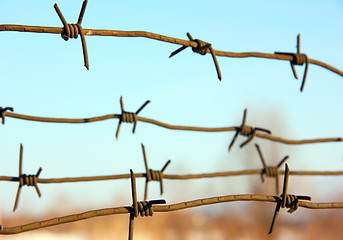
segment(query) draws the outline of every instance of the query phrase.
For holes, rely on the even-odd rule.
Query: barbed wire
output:
[[[245,142],[240,145],[241,149],[255,137],[256,137],[286,144],[292,144],[296,145],[301,144],[322,143],[329,142],[343,142],[343,137],[327,138],[296,140],[292,140],[274,136],[271,135],[271,131],[263,128],[247,126],[246,123],[247,109],[244,110],[243,119],[241,126],[221,127],[206,127],[186,126],[167,124],[153,119],[142,117],[136,115],[151,101],[147,101],[135,112],[126,112],[124,109],[123,100],[121,96],[120,103],[122,114],[110,114],[96,117],[86,118],[55,118],[31,116],[15,113],[13,112],[13,108],[9,107],[4,108],[0,107],[0,116],[4,125],[5,121],[5,117],[8,117],[22,120],[43,122],[56,123],[66,123],[75,124],[88,123],[113,119],[119,119],[119,121],[116,132],[116,139],[118,139],[120,128],[122,123],[133,123],[134,125],[132,131],[134,134],[138,121],[152,124],[161,127],[172,130],[207,132],[225,132],[236,131],[232,141],[228,149],[230,151],[238,136],[241,135],[248,138]]]
[[[129,178],[131,179],[132,205],[128,206],[95,210],[12,227],[0,227],[0,234],[14,234],[100,216],[129,213],[129,240],[133,240],[134,220],[139,216],[152,216],[154,212],[168,212],[214,204],[239,201],[256,201],[276,203],[276,206],[269,232],[273,232],[279,212],[281,208],[289,208],[288,212],[292,213],[300,207],[312,209],[343,209],[343,203],[311,203],[311,196],[291,195],[287,193],[289,175],[343,175],[343,171],[290,171],[286,162],[284,171],[279,168],[287,161],[287,155],[275,166],[267,165],[259,146],[255,145],[264,168],[250,170],[182,175],[163,174],[171,160],[167,161],[160,171],[149,169],[144,145],[142,144],[143,157],[146,172],[135,174],[131,169],[129,174],[101,176],[43,179],[39,178],[43,168],[39,168],[35,175],[29,175],[23,174],[23,145],[20,146],[18,177],[0,176],[0,181],[14,181],[19,183],[15,200],[13,211],[17,209],[19,202],[22,186],[34,186],[39,197],[42,197],[37,183],[58,183],[107,180]],[[211,54],[219,80],[223,79],[216,56],[239,58],[253,57],[289,61],[294,77],[298,79],[294,65],[305,65],[300,91],[302,92],[305,85],[309,64],[318,65],[343,77],[342,71],[318,60],[311,59],[305,54],[300,52],[300,33],[297,37],[297,53],[277,52],[273,54],[254,52],[237,53],[220,51],[213,49],[212,44],[192,37],[190,33],[187,34],[189,41],[143,31],[127,31],[107,30],[85,29],[81,26],[88,0],[84,0],[82,5],[77,24],[68,24],[56,3],[54,7],[63,25],[63,28],[4,24],[0,26],[0,31],[12,31],[61,34],[62,38],[66,41],[70,38],[77,38],[80,34],[85,68],[89,69],[89,63],[85,35],[128,37],[142,37],[175,44],[183,45],[168,56],[172,57],[191,46],[193,52],[203,55]],[[279,194],[279,175],[284,174],[282,195],[278,196],[244,194],[213,197],[167,205],[156,205],[166,203],[165,199],[147,201],[149,181],[158,181],[160,185],[160,193],[163,194],[163,179],[176,179],[180,180],[245,175],[259,174],[263,183],[266,177],[276,178],[276,193]],[[246,126],[247,109],[245,109],[241,126],[212,128],[208,127],[181,126],[168,124],[153,119],[137,116],[150,101],[146,101],[136,112],[125,112],[122,98],[120,98],[121,114],[111,114],[97,117],[78,119],[37,117],[13,113],[13,108],[9,107],[4,108],[0,107],[0,116],[4,125],[6,116],[13,118],[32,121],[62,123],[84,123],[100,121],[111,119],[119,119],[116,134],[117,140],[119,135],[121,123],[133,123],[133,134],[135,131],[138,121],[145,122],[169,129],[176,130],[208,132],[218,132],[235,131],[235,134],[229,146],[230,151],[239,135],[249,138],[239,146],[242,147],[252,141],[255,136],[273,141],[289,144],[299,144],[333,142],[342,142],[343,138],[327,138],[303,140],[291,140],[273,136],[269,130],[263,128]],[[136,182],[136,177],[145,177],[144,201],[137,201]]]
[[[295,78],[299,79],[294,68],[294,65],[301,65],[305,64],[305,70],[300,90],[303,91],[306,79],[309,64],[313,64],[327,69],[343,77],[343,71],[329,65],[320,61],[308,58],[306,54],[300,53],[300,33],[297,38],[297,53],[277,52],[273,54],[269,53],[251,52],[245,52],[237,53],[235,52],[221,51],[213,49],[211,44],[198,39],[193,39],[191,35],[187,33],[189,40],[185,40],[144,31],[123,31],[117,30],[83,29],[81,25],[87,4],[88,0],[85,0],[82,5],[78,20],[76,24],[68,24],[66,21],[57,4],[54,4],[54,8],[58,15],[63,25],[63,28],[57,27],[52,27],[32,26],[22,25],[4,24],[0,25],[0,31],[10,31],[27,32],[42,33],[61,34],[61,37],[66,41],[70,38],[77,38],[79,34],[81,38],[85,68],[89,69],[88,57],[85,36],[89,35],[98,36],[132,37],[143,37],[156,40],[174,44],[182,45],[182,47],[173,52],[169,57],[171,57],[175,55],[190,46],[194,52],[204,55],[211,53],[216,69],[219,80],[222,78],[218,62],[216,56],[236,58],[244,58],[251,57],[271,59],[289,61]]]
[[[279,175],[285,174],[285,170],[280,170],[281,165],[287,160],[289,156],[285,156],[279,163],[277,166],[270,166],[266,164],[259,146],[255,144],[263,165],[263,169],[255,169],[236,171],[234,171],[193,174],[164,174],[164,171],[171,162],[171,160],[168,160],[161,170],[154,170],[149,168],[144,145],[141,144],[146,173],[136,173],[135,177],[146,178],[144,194],[144,201],[146,201],[148,197],[148,183],[151,181],[157,181],[160,185],[160,194],[163,195],[163,179],[176,180],[185,180],[205,178],[223,177],[247,175],[260,175],[261,177],[262,183],[265,183],[265,177],[275,178],[276,184],[276,189],[275,193],[279,195]],[[130,178],[130,174],[123,174],[99,176],[78,177],[58,178],[51,178],[45,179],[39,178],[42,168],[37,171],[36,175],[27,175],[22,173],[23,157],[23,147],[21,143],[20,147],[19,162],[19,172],[18,177],[8,176],[0,176],[0,181],[20,182],[19,183],[14,205],[13,212],[17,209],[19,202],[20,194],[22,186],[34,186],[38,195],[41,198],[41,193],[38,187],[38,183],[46,184],[59,183],[68,183],[79,182],[98,181],[111,180],[126,179]],[[290,171],[289,174],[292,175],[304,176],[308,175],[327,176],[343,176],[343,171]]]
[[[323,203],[314,203],[303,201],[304,200],[311,201],[311,196],[291,195],[287,193],[289,173],[289,169],[287,164],[285,164],[285,172],[283,188],[283,192],[280,196],[258,195],[247,194],[220,196],[189,201],[167,205],[154,205],[157,204],[163,204],[167,202],[165,200],[137,201],[136,185],[134,172],[130,170],[132,201],[132,205],[130,206],[119,207],[94,210],[81,213],[36,222],[12,227],[4,227],[0,226],[0,234],[15,234],[48,227],[73,222],[101,216],[121,214],[130,214],[129,221],[129,239],[132,240],[133,238],[134,219],[140,215],[143,216],[152,216],[154,212],[168,212],[186,209],[196,207],[221,203],[240,201],[255,201],[277,203],[269,232],[269,235],[273,231],[280,208],[288,208],[290,213],[292,213],[300,207],[311,209],[343,209],[343,202]]]

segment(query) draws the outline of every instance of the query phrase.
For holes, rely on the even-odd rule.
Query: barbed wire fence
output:
[[[289,208],[289,213],[292,213],[300,207],[312,209],[332,209],[343,208],[343,203],[315,203],[305,202],[304,200],[309,201],[311,200],[311,196],[291,195],[287,193],[289,173],[289,169],[287,164],[285,164],[285,173],[284,177],[283,190],[281,196],[255,195],[248,194],[242,195],[235,195],[221,196],[178,203],[169,205],[155,206],[155,204],[165,204],[166,200],[137,201],[136,184],[134,171],[130,170],[132,201],[132,206],[127,206],[114,208],[100,209],[66,216],[27,224],[13,227],[1,227],[0,234],[14,234],[39,229],[66,223],[78,221],[100,216],[130,213],[129,224],[129,239],[133,239],[134,219],[140,215],[142,216],[152,216],[154,212],[167,212],[180,210],[195,207],[220,203],[239,201],[255,201],[272,202],[277,203],[269,231],[269,235],[272,233],[280,208]]]
[[[152,124],[161,127],[173,130],[208,132],[229,132],[236,131],[236,132],[228,148],[229,152],[238,137],[238,134],[249,138],[239,146],[242,148],[256,136],[256,137],[286,144],[307,144],[314,143],[337,142],[343,142],[343,137],[324,138],[297,140],[292,140],[274,136],[271,135],[271,131],[263,128],[249,126],[245,124],[247,115],[247,109],[244,110],[243,120],[241,126],[217,127],[207,127],[185,126],[174,125],[161,122],[153,119],[137,116],[139,113],[150,101],[146,101],[136,112],[128,112],[124,111],[123,101],[121,96],[120,101],[122,113],[120,114],[110,114],[98,117],[73,119],[69,118],[52,118],[32,116],[14,113],[8,111],[13,111],[13,107],[6,107],[4,108],[0,107],[0,115],[2,118],[2,123],[5,124],[5,117],[13,118],[30,121],[58,123],[70,123],[75,124],[96,122],[111,119],[119,119],[119,121],[116,132],[116,139],[118,139],[121,125],[123,123],[129,123],[134,124],[132,131],[135,134],[136,126],[139,121]]]
[[[275,187],[275,194],[279,194],[279,175],[284,175],[286,171],[279,169],[285,162],[289,156],[285,156],[278,164],[277,166],[268,166],[265,161],[261,151],[259,145],[255,144],[258,153],[262,162],[263,168],[259,169],[244,170],[238,171],[217,172],[213,173],[189,174],[165,174],[164,172],[172,160],[167,161],[161,170],[154,170],[149,168],[144,145],[141,143],[145,170],[146,168],[146,173],[135,173],[136,178],[146,178],[144,197],[144,201],[147,201],[148,191],[148,183],[151,181],[157,181],[160,185],[160,194],[163,195],[163,179],[174,180],[184,180],[205,178],[224,177],[247,175],[260,175],[262,183],[265,183],[265,177],[274,178],[276,182]],[[100,181],[111,180],[126,179],[130,178],[130,174],[123,174],[100,176],[77,177],[61,178],[53,178],[43,179],[38,177],[42,171],[40,167],[35,175],[31,175],[23,174],[23,144],[20,145],[19,162],[19,173],[17,177],[9,176],[0,176],[0,181],[18,182],[19,183],[13,211],[17,210],[21,189],[24,185],[34,187],[39,197],[41,197],[41,193],[37,184],[68,183],[79,182]],[[289,175],[308,176],[343,176],[343,171],[289,171]]]
[[[219,80],[222,78],[218,62],[216,56],[235,58],[244,58],[251,57],[289,61],[294,76],[297,80],[298,78],[294,65],[305,65],[305,70],[300,89],[302,93],[305,85],[309,64],[313,64],[322,67],[343,77],[343,71],[338,69],[318,60],[310,59],[307,55],[300,52],[300,35],[297,36],[297,53],[279,52],[272,53],[249,52],[240,53],[221,51],[213,49],[211,44],[198,39],[193,39],[189,32],[187,35],[190,40],[185,40],[166,36],[149,32],[141,31],[130,31],[108,30],[87,29],[83,29],[81,25],[86,8],[88,0],[84,0],[82,5],[77,23],[75,24],[68,24],[59,8],[57,4],[54,4],[54,8],[63,25],[63,28],[55,27],[29,26],[23,25],[0,24],[0,31],[12,31],[25,32],[40,33],[61,34],[61,36],[66,42],[71,38],[76,38],[80,35],[82,46],[84,62],[84,66],[89,70],[89,63],[85,36],[104,36],[127,37],[143,37],[173,44],[182,45],[182,47],[171,53],[169,57],[173,57],[174,56],[188,47],[191,47],[193,52],[205,55],[211,53],[215,66]]]
[[[305,171],[289,170],[286,162],[284,171],[280,169],[287,160],[287,155],[275,166],[270,166],[266,163],[259,145],[255,144],[257,151],[262,163],[261,169],[195,174],[166,174],[165,172],[171,160],[167,161],[161,170],[154,170],[149,168],[144,145],[142,144],[143,157],[146,173],[134,173],[132,169],[129,174],[121,174],[102,176],[58,178],[39,178],[43,168],[39,168],[36,174],[32,175],[23,174],[23,146],[20,144],[19,159],[19,167],[18,176],[0,176],[0,181],[19,182],[13,210],[14,212],[18,207],[22,186],[33,186],[40,198],[42,196],[37,184],[66,183],[123,179],[131,179],[132,205],[120,207],[95,210],[12,227],[5,227],[0,225],[0,234],[14,234],[77,221],[100,216],[120,214],[129,214],[129,229],[128,233],[129,239],[133,239],[134,220],[139,216],[152,216],[154,212],[167,212],[220,203],[240,201],[258,201],[276,203],[276,207],[269,230],[269,234],[273,232],[280,208],[288,208],[290,213],[294,212],[300,207],[312,209],[343,209],[343,203],[339,202],[325,203],[311,203],[311,196],[293,195],[288,194],[288,183],[289,175],[296,175],[307,176],[311,175],[332,176],[343,175],[343,171]],[[320,61],[311,59],[300,51],[300,34],[297,38],[297,53],[277,52],[273,54],[253,52],[242,53],[226,52],[213,49],[211,44],[198,39],[194,39],[188,32],[187,34],[189,41],[165,36],[149,32],[139,31],[127,31],[83,29],[81,25],[87,4],[87,0],[82,5],[77,24],[68,24],[56,3],[54,7],[63,25],[63,28],[19,25],[0,25],[0,31],[13,31],[60,34],[66,42],[69,38],[77,38],[79,34],[81,38],[85,68],[89,69],[89,64],[85,36],[89,35],[127,37],[143,37],[183,46],[176,50],[168,57],[172,57],[190,46],[193,51],[202,55],[211,54],[220,81],[222,78],[217,56],[237,58],[254,57],[289,61],[294,77],[299,79],[293,65],[305,65],[305,70],[300,89],[302,92],[305,85],[309,64],[320,66],[342,76],[342,71]],[[167,203],[164,199],[148,201],[148,186],[150,181],[158,181],[160,185],[160,193],[163,194],[163,179],[174,180],[181,180],[220,177],[238,176],[240,175],[260,175],[262,183],[268,177],[276,179],[275,196],[263,195],[250,195],[252,194],[219,196],[167,205],[161,205]],[[147,101],[135,112],[127,112],[124,108],[123,99],[120,97],[121,114],[110,114],[96,117],[75,119],[67,118],[55,118],[31,116],[15,113],[12,107],[0,107],[0,115],[4,125],[6,117],[30,121],[57,123],[88,123],[113,119],[119,119],[115,136],[118,140],[121,123],[133,123],[132,133],[135,133],[138,122],[150,123],[156,126],[173,130],[208,132],[236,132],[228,148],[230,152],[239,134],[248,138],[239,146],[242,148],[256,137],[286,144],[303,144],[333,142],[343,142],[343,137],[323,138],[299,140],[292,140],[274,136],[270,130],[258,127],[253,127],[246,125],[247,109],[244,110],[242,123],[238,126],[222,127],[204,127],[172,125],[153,119],[137,116],[147,105],[151,101]],[[138,201],[136,190],[136,178],[145,178],[144,201]],[[279,175],[284,175],[282,195],[279,195]]]

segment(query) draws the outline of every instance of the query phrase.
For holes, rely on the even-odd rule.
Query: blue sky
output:
[[[0,32],[1,52],[0,63],[1,89],[0,106],[12,106],[17,113],[39,116],[81,118],[120,112],[119,97],[123,96],[125,110],[136,111],[147,99],[152,101],[139,115],[172,124],[216,127],[240,125],[244,109],[248,108],[247,124],[270,129],[274,135],[290,139],[301,139],[343,136],[343,120],[342,101],[343,78],[321,67],[310,65],[304,93],[299,92],[301,82],[294,79],[288,62],[253,58],[238,59],[218,57],[223,79],[218,81],[211,56],[194,54],[189,48],[169,60],[168,55],[180,46],[148,39],[86,36],[90,67],[89,72],[84,68],[80,38],[65,42],[58,34]],[[118,120],[76,125],[29,122],[7,118],[5,125],[0,127],[0,175],[14,176],[18,174],[19,143],[24,144],[24,174],[34,174],[39,167],[43,167],[42,178],[102,175],[129,173],[130,167],[136,172],[144,172],[140,142],[145,144],[150,168],[160,169],[169,158],[173,161],[165,173],[189,173],[236,170],[248,168],[261,168],[253,143],[242,149],[237,148],[243,138],[239,138],[233,151],[228,153],[227,148],[234,133],[204,133],[173,131],[138,122],[136,134],[131,133],[132,125],[122,125],[119,141],[114,140]],[[82,24],[83,28],[148,31],[187,40],[186,32],[190,32],[193,37],[212,43],[213,48],[221,51],[244,52],[252,51],[272,53],[276,51],[296,52],[296,35],[301,32],[301,50],[311,58],[322,61],[342,70],[343,14],[343,3],[338,1],[214,1],[210,3],[203,1],[173,1],[168,3],[157,1],[89,1]],[[42,198],[38,199],[33,188],[24,187],[17,212],[44,212],[63,200],[69,203],[61,206],[67,212],[74,208],[99,208],[130,204],[129,180],[103,182],[41,185]],[[290,155],[289,166],[295,170],[343,170],[343,143],[331,143],[301,146],[284,145],[257,139],[268,162],[276,163],[285,155]],[[165,180],[166,200],[170,203],[204,197],[252,192],[250,182],[259,180],[259,176],[250,178],[238,177],[185,182]],[[0,1],[0,24],[15,24],[62,27],[51,1]],[[300,183],[290,187],[290,191],[313,195],[313,201],[329,201],[335,198],[334,191],[342,186],[342,177],[324,179],[306,177],[291,179]],[[2,182],[0,186],[2,212],[11,213],[18,183]],[[76,22],[83,1],[56,1],[68,23]],[[158,184],[151,183],[150,198],[160,198]],[[139,196],[143,198],[144,180],[138,180]],[[296,67],[299,77],[303,74],[303,67]],[[333,194],[324,199],[322,193],[327,191]]]

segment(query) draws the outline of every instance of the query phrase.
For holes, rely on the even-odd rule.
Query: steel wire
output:
[[[33,121],[43,122],[58,123],[69,123],[73,124],[84,123],[88,123],[107,120],[112,119],[120,119],[122,114],[109,114],[101,116],[86,118],[57,118],[41,117],[25,115],[11,112],[3,112],[3,117],[7,117],[24,120]],[[203,132],[225,132],[236,131],[240,128],[239,126],[223,127],[202,127],[190,126],[174,125],[166,123],[153,119],[137,116],[136,119],[138,121],[152,124],[161,127],[172,130],[192,131]],[[266,139],[271,141],[278,142],[286,144],[307,144],[314,143],[337,142],[343,142],[343,137],[323,138],[314,139],[292,140],[274,136],[260,132],[256,131],[254,135],[260,138]]]

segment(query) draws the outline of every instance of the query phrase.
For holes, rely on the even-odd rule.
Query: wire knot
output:
[[[166,201],[162,199],[158,200],[153,200],[149,201],[143,200],[145,201],[137,201],[136,182],[135,175],[131,168],[130,170],[131,185],[132,201],[132,210],[131,215],[135,216],[133,217],[138,217],[139,213],[142,216],[152,216],[153,214],[153,209],[151,208],[153,204],[164,204],[167,202]]]
[[[5,117],[6,113],[4,112],[9,111],[13,112],[14,111],[12,107],[6,107],[4,108],[0,107],[0,116],[2,120],[2,124],[5,124]]]
[[[83,29],[82,28],[80,24],[66,24],[63,28],[63,32],[61,33],[61,37],[66,41],[70,40],[68,39],[70,38],[74,38],[74,39],[78,38],[78,35],[81,34]]]
[[[24,185],[31,186],[35,186],[37,185],[37,181],[38,177],[37,175],[31,175],[21,174],[23,175],[19,176],[19,185],[22,186],[26,186]]]
[[[197,47],[192,47],[192,51],[198,53],[202,55],[206,55],[210,50],[211,46],[211,44],[204,41],[197,39],[196,39],[192,40],[192,41],[197,43]]]
[[[87,48],[83,29],[81,25],[88,0],[84,0],[84,1],[81,8],[78,20],[76,24],[68,24],[65,19],[58,6],[55,2],[54,7],[60,19],[63,24],[63,29],[61,35],[62,38],[66,41],[70,38],[74,38],[76,39],[79,35],[81,36],[81,40],[83,52],[84,60],[84,65],[89,71],[89,66]]]
[[[285,207],[290,209],[287,211],[290,213],[292,213],[298,209],[299,205],[299,201],[297,196],[295,195],[287,194],[285,197],[286,201],[285,199]],[[283,198],[283,197],[282,193],[280,197]]]
[[[161,181],[159,182],[163,181],[163,173],[162,171],[158,171],[150,169],[149,168],[150,176],[150,180],[148,176],[148,181]]]
[[[246,121],[247,109],[245,109],[244,112],[242,123],[240,127],[236,127],[236,133],[233,138],[229,147],[229,151],[230,151],[239,134],[243,136],[248,137],[248,139],[240,145],[240,148],[244,147],[247,143],[248,143],[254,138],[256,131],[261,131],[271,134],[271,131],[268,130],[263,128],[256,128],[249,126],[248,127],[245,123]]]
[[[127,112],[123,111],[121,115],[121,119],[120,117],[121,122],[130,123],[136,123],[137,119],[137,115],[135,113],[131,112]]]
[[[243,136],[250,137],[255,133],[255,129],[253,127],[245,125],[243,125],[239,128],[241,129],[239,130],[241,135]]]
[[[279,171],[278,167],[270,166],[268,166],[264,168],[264,173],[265,173],[267,177],[278,177]]]
[[[280,52],[275,52],[275,54],[289,55],[293,57],[293,58],[290,62],[291,67],[293,74],[296,79],[298,79],[298,78],[294,65],[302,65],[306,64],[305,67],[302,83],[300,90],[302,92],[304,88],[308,70],[309,63],[309,59],[307,55],[300,52],[300,34],[298,34],[297,39],[297,51],[296,53]]]
[[[198,39],[193,39],[189,32],[187,35],[189,39],[191,42],[195,42],[197,45],[196,47],[192,47],[192,51],[198,53],[202,55],[206,55],[208,51],[209,52],[210,52],[212,56],[216,69],[219,80],[221,80],[221,74],[218,62],[214,51],[211,44]],[[170,58],[184,50],[189,46],[182,46],[170,54],[169,58]]]
[[[19,201],[21,190],[22,187],[26,185],[27,186],[31,186],[35,187],[35,189],[39,197],[41,197],[41,193],[38,187],[38,179],[40,174],[42,170],[40,167],[35,175],[27,175],[22,173],[22,168],[23,162],[22,164],[23,158],[23,147],[21,143],[20,147],[19,162],[19,170],[18,181],[19,183],[16,196],[13,212],[17,209]]]
[[[293,56],[293,60],[290,62],[294,65],[302,65],[306,63],[308,58],[306,54],[298,53],[294,53]]]
[[[160,193],[162,196],[163,192],[163,173],[169,164],[170,164],[171,160],[168,160],[161,170],[156,171],[156,170],[149,169],[147,160],[146,155],[145,148],[143,144],[141,144],[144,162],[146,173],[146,178],[145,189],[144,200],[148,199],[147,198],[148,187],[148,183],[151,181],[159,181],[160,183]]]
[[[121,113],[121,115],[119,115],[119,121],[116,132],[116,139],[118,139],[120,129],[121,125],[122,122],[127,123],[132,123],[134,124],[132,132],[135,133],[135,131],[138,119],[137,114],[150,102],[149,100],[144,103],[135,113],[131,112],[126,112],[124,109],[123,101],[122,97],[120,97]]]
[[[262,183],[266,182],[265,181],[264,176],[265,175],[268,177],[274,177],[276,181],[276,194],[279,194],[279,168],[282,166],[283,162],[284,164],[289,157],[290,156],[285,156],[278,164],[277,166],[268,166],[265,161],[262,153],[260,148],[258,144],[255,144],[255,146],[258,152],[264,168],[262,169],[261,176]]]
[[[285,173],[284,178],[283,189],[282,194],[278,197],[276,196],[274,197],[277,202],[272,221],[270,228],[268,233],[271,234],[275,225],[280,209],[281,208],[289,208],[288,213],[292,213],[298,209],[300,203],[299,200],[306,200],[311,201],[311,197],[310,196],[292,195],[287,193],[288,186],[289,170],[287,163],[285,165]]]
[[[148,201],[139,201],[137,202],[138,210],[139,214],[143,217],[144,216],[152,216],[153,214],[152,204]]]

